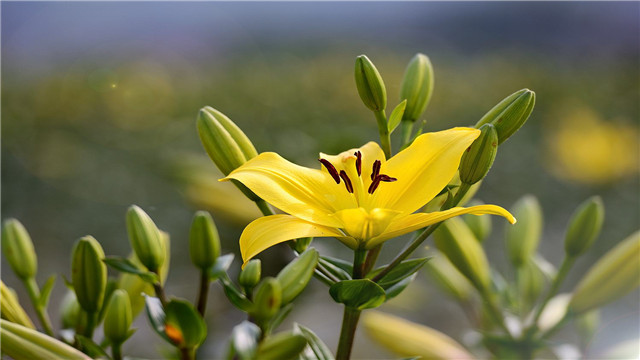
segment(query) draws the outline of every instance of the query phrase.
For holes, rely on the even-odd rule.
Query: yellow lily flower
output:
[[[320,154],[321,169],[311,169],[294,164],[271,152],[262,153],[230,173],[224,180],[234,179],[242,183],[263,199],[288,214],[271,215],[256,219],[245,228],[240,239],[241,255],[245,263],[262,251],[281,242],[302,237],[335,237],[352,249],[370,249],[387,240],[461,214],[492,214],[504,216],[513,224],[516,220],[508,211],[496,205],[483,205],[466,208],[457,207],[444,211],[428,213],[414,213],[437,195],[456,173],[463,153],[480,134],[480,130],[468,128],[454,128],[449,130],[420,135],[411,145],[387,161],[378,143],[370,142],[357,149],[352,149],[335,156]]]

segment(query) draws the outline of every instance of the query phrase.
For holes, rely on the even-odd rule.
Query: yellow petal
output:
[[[456,207],[445,211],[429,213],[418,213],[405,216],[399,216],[393,220],[384,233],[377,237],[370,240],[367,244],[366,248],[370,249],[383,242],[391,238],[399,236],[448,219],[457,216],[465,214],[481,215],[486,214],[497,215],[505,217],[512,225],[517,220],[506,210],[501,207],[494,205],[480,205],[466,208],[460,207]]]
[[[386,162],[384,153],[380,147],[376,142],[368,142],[368,143],[359,148],[353,148],[336,155],[328,155],[320,152],[320,158],[326,159],[334,165],[337,171],[344,170],[348,173],[350,169],[344,168],[347,163],[346,159],[354,155],[355,152],[360,151],[362,156],[362,163],[361,165],[362,175],[361,175],[365,189],[367,189],[371,182],[371,175],[373,167],[373,163],[377,160],[380,160],[383,165]]]
[[[336,184],[328,173],[320,170],[303,167],[290,162],[275,153],[268,152],[260,154],[232,172],[223,180],[234,179],[241,182],[264,200],[282,210],[301,219],[327,226],[339,226],[337,220],[329,215],[341,209],[352,207],[356,207],[354,197],[346,191],[343,184]]]
[[[376,208],[369,211],[361,207],[359,208],[341,210],[334,215],[342,222],[341,228],[350,236],[362,242],[382,234],[392,221],[398,215],[397,211]]]
[[[372,206],[411,213],[417,210],[436,196],[456,173],[462,154],[480,134],[480,130],[468,128],[453,128],[453,129],[421,135],[407,148],[388,160],[382,168],[382,173],[398,179],[394,182],[381,184],[374,195],[377,196]]]
[[[272,215],[259,218],[250,223],[244,230],[240,238],[240,249],[244,264],[259,253],[266,249],[284,241],[305,237],[345,237],[342,233],[335,229],[311,223],[289,215]],[[340,239],[344,242],[349,240]]]

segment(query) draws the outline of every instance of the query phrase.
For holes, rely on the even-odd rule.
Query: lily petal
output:
[[[259,253],[272,246],[285,241],[305,237],[340,237],[342,241],[348,241],[341,232],[335,229],[311,223],[289,215],[272,215],[256,219],[245,228],[239,240],[241,254],[243,259],[243,267],[248,261]]]
[[[234,179],[241,182],[264,200],[285,212],[302,219],[322,225],[336,227],[340,225],[338,221],[329,215],[341,209],[357,207],[355,200],[347,191],[336,191],[336,187],[344,185],[335,183],[328,173],[320,170],[303,167],[290,162],[275,153],[269,152],[260,154],[232,172],[224,180]]]
[[[383,234],[368,241],[365,246],[368,250],[387,240],[425,227],[448,219],[457,216],[465,214],[482,215],[487,214],[503,216],[513,225],[517,220],[506,210],[500,206],[492,205],[479,205],[466,208],[462,207],[457,207],[444,211],[429,213],[419,213],[407,215],[402,217],[398,216],[388,227]]]
[[[407,148],[388,160],[382,168],[382,172],[398,180],[394,182],[382,184],[376,192],[376,198],[371,206],[396,210],[408,213],[414,212],[435,197],[456,173],[463,153],[480,134],[480,130],[468,128],[454,128],[448,130],[421,135]]]

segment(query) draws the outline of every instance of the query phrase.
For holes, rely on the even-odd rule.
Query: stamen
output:
[[[382,174],[377,177],[381,180],[379,181],[388,182],[393,182],[397,181],[397,178],[391,177],[387,175]]]
[[[361,171],[362,155],[360,151],[356,151],[354,154],[356,157],[356,167],[358,176],[361,176]]]
[[[375,181],[376,177],[379,175],[381,167],[381,161],[379,160],[375,160],[373,166],[373,168],[371,176],[371,180],[374,181]]]
[[[328,160],[320,158],[319,160],[325,167],[336,183],[339,184],[340,182],[340,177],[336,169]]]
[[[369,186],[368,191],[369,194],[373,194],[375,190],[376,190],[380,183],[380,177],[376,177]]]
[[[340,176],[344,182],[347,190],[349,193],[353,193],[354,191],[353,185],[352,184],[349,178],[344,170],[341,170],[340,172]]]

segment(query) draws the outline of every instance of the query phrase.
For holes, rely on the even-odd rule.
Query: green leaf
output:
[[[415,272],[414,274],[392,285],[385,288],[384,288],[386,295],[386,301],[390,300],[398,295],[416,278],[417,274]]]
[[[349,274],[353,274],[353,266],[351,262],[337,258],[327,256],[323,256],[320,258],[326,261],[343,270]]]
[[[351,280],[352,278],[350,274],[342,268],[327,260],[323,257],[322,256],[319,260],[319,265],[320,265],[331,274],[335,277],[340,280]]]
[[[75,339],[78,346],[84,353],[88,355],[93,359],[101,358],[102,359],[111,359],[111,357],[97,344],[90,339],[81,335],[76,334]]]
[[[251,301],[235,287],[235,286],[228,278],[225,273],[220,279],[222,283],[224,290],[225,294],[232,304],[242,311],[247,312],[251,309],[253,305]]]
[[[417,259],[412,259],[403,261],[395,267],[387,274],[377,281],[378,285],[385,289],[386,289],[394,285],[417,272],[431,258],[421,258]],[[367,275],[367,278],[373,278],[383,270],[386,266],[384,266],[376,269]]]
[[[179,348],[196,349],[204,342],[207,334],[207,328],[203,319],[192,304],[186,300],[182,299],[173,299],[167,303],[165,310],[165,332],[170,339],[172,344]]]
[[[283,322],[285,318],[289,315],[293,308],[293,304],[290,303],[280,308],[278,312],[269,323],[269,328],[270,330],[275,329]]]
[[[359,310],[378,307],[380,305],[385,301],[386,295],[384,289],[369,279],[359,279],[355,280],[348,280],[339,282],[330,287],[330,294],[337,303],[341,303],[348,307]]]
[[[389,133],[392,133],[397,127],[400,123],[404,114],[406,107],[407,103],[406,99],[396,106],[390,115],[388,123],[388,129]]]
[[[261,331],[258,326],[248,321],[244,321],[233,328],[230,343],[231,353],[228,359],[235,359],[237,354],[238,360],[253,360],[257,351],[259,339],[261,335]]]
[[[215,281],[219,279],[228,270],[232,263],[234,259],[234,254],[229,254],[218,257],[214,265],[211,269],[209,275],[210,281]]]
[[[166,316],[160,300],[156,297],[145,295],[145,308],[147,316],[151,325],[155,332],[168,342],[171,342],[166,333],[165,328],[165,320]]]
[[[105,257],[103,260],[107,265],[118,271],[137,275],[143,280],[149,283],[158,283],[159,279],[158,275],[154,273],[141,268],[128,259],[123,257]]]
[[[260,344],[256,358],[262,360],[296,360],[299,354],[304,350],[307,345],[307,339],[302,335],[291,332],[282,332],[268,337]]]
[[[296,323],[294,326],[294,332],[302,334],[306,338],[309,347],[315,356],[315,360],[334,360],[334,356],[326,344],[314,333],[309,329],[301,325]]]
[[[51,293],[55,284],[56,278],[57,275],[53,274],[47,280],[41,289],[41,293],[40,297],[38,301],[39,306],[46,309],[47,308]]]

